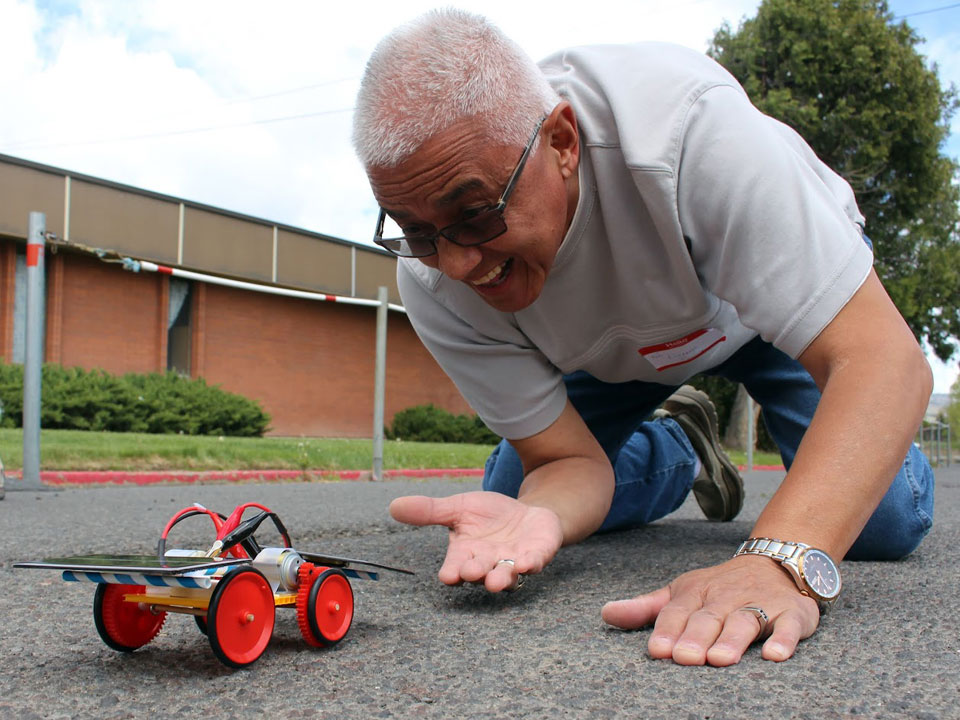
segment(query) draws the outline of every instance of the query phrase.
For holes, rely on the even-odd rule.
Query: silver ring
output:
[[[523,574],[518,573],[516,578],[513,584],[504,589],[507,592],[514,592],[524,585],[525,577]],[[502,559],[497,561],[496,566],[498,567],[502,564],[508,564],[512,567],[515,567],[516,563],[514,559]]]
[[[759,631],[757,637],[758,639],[764,636],[769,620],[769,618],[762,608],[755,606],[745,606],[739,609],[749,612],[755,616],[759,624]]]

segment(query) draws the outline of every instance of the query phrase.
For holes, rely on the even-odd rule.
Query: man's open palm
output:
[[[559,519],[553,511],[541,507],[529,506],[517,500],[495,492],[475,491],[442,498],[411,496],[395,499],[390,506],[390,514],[398,521],[414,525],[443,525],[450,529],[449,544],[445,560],[438,574],[442,582],[453,586],[462,582],[483,583],[490,592],[498,592],[513,586],[519,574],[538,573],[550,562],[564,541]],[[500,562],[511,559],[514,564]]]

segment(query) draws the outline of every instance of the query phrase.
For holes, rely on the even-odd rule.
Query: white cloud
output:
[[[928,355],[934,378],[934,393],[949,393],[953,385],[957,380],[960,375],[960,363],[955,359],[949,363],[944,363],[932,355]]]
[[[68,13],[39,12],[29,0],[0,0],[0,12],[7,21],[0,31],[0,43],[13,71],[0,80],[0,89],[11,107],[35,107],[36,113],[13,112],[0,115],[0,150],[46,163],[355,240],[368,242],[373,202],[349,142],[349,111],[266,124],[270,119],[351,109],[364,62],[379,38],[392,28],[434,6],[434,2],[369,2],[346,5],[287,0],[268,5],[252,0],[193,2],[186,0],[85,0]],[[659,38],[702,48],[724,18],[735,21],[754,10],[757,0],[692,0],[670,3],[597,1],[588,18],[577,3],[555,4],[547,14],[540,5],[495,0],[460,4],[493,18],[536,58],[569,44]],[[177,134],[186,129],[223,127],[197,134]]]

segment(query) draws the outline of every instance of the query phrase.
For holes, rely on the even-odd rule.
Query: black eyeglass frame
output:
[[[474,217],[451,224],[429,235],[392,238],[383,238],[383,231],[387,213],[381,206],[379,213],[375,234],[373,239],[374,243],[399,257],[428,257],[437,254],[437,242],[440,236],[461,247],[473,247],[489,242],[502,235],[508,230],[504,216],[505,208],[529,157],[546,117],[540,119],[531,135],[517,164],[497,202]],[[457,228],[480,224],[489,222],[493,232],[479,239],[465,242],[457,239]],[[411,245],[411,241],[423,243],[425,252],[415,252]],[[409,253],[400,251],[401,243],[410,249]]]

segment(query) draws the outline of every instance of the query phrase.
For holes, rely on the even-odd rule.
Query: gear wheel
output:
[[[303,562],[298,569],[298,590],[296,604],[297,618],[302,637],[307,644],[316,647],[322,647],[326,644],[316,637],[311,629],[309,619],[309,597],[311,588],[314,582],[327,568],[317,566],[309,562]]]
[[[139,594],[145,591],[144,586],[111,584],[100,584],[97,589],[94,602],[94,616],[98,632],[106,644],[117,651],[129,652],[145,645],[156,637],[164,623],[167,613],[163,612],[156,613],[142,608],[140,604],[127,602],[123,599],[125,594]]]

